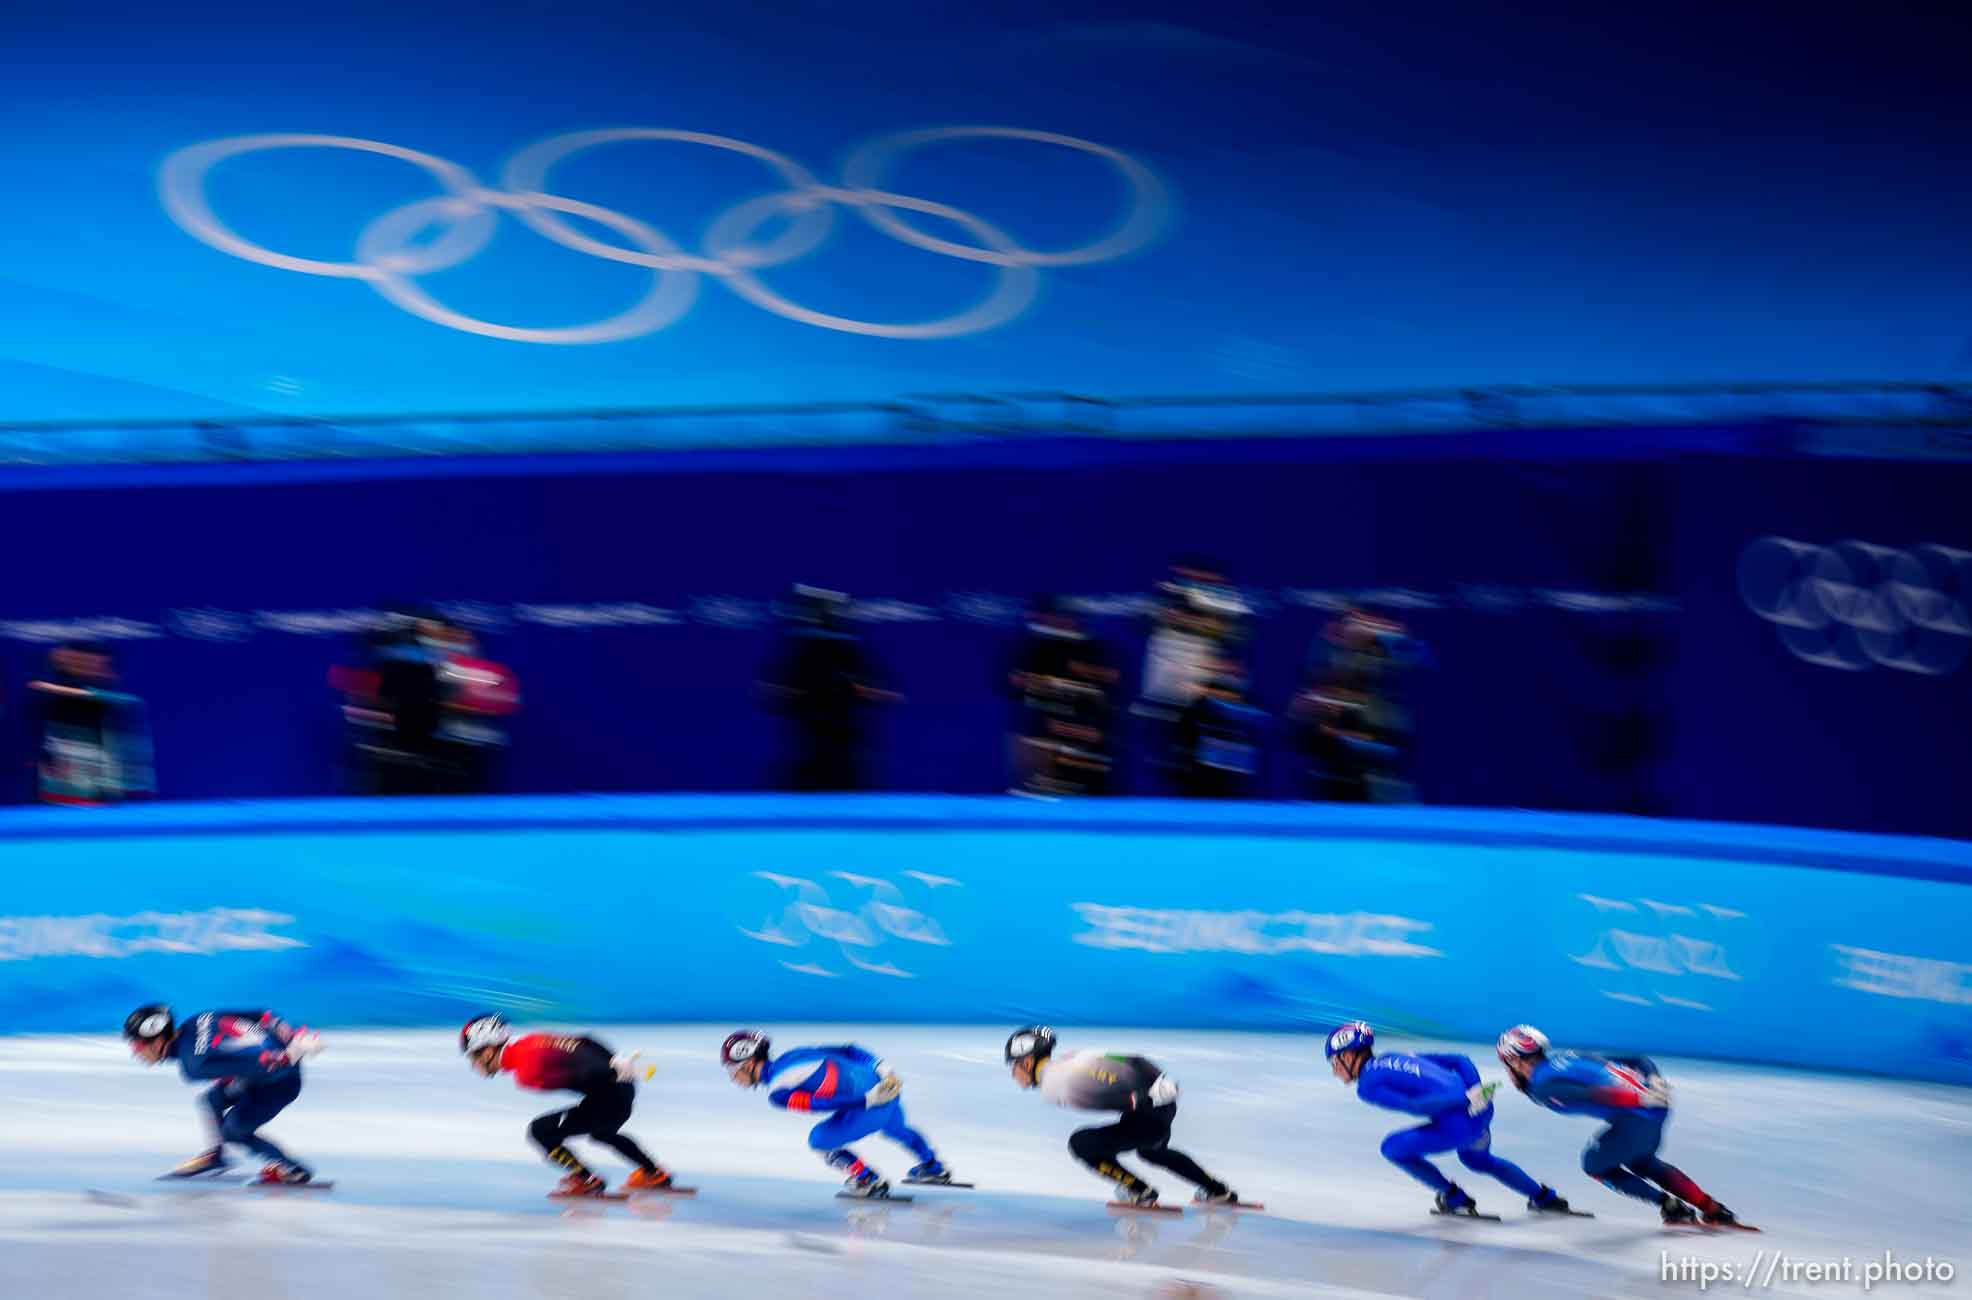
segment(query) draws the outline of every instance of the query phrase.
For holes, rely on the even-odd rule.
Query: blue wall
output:
[[[1251,656],[1256,700],[1279,715],[1318,631],[1351,593],[1384,592],[1430,648],[1434,667],[1415,675],[1419,787],[1427,802],[1683,815],[1972,837],[1972,759],[1972,466],[1765,458],[1765,431],[1725,429],[1116,445],[1070,441],[944,449],[575,457],[358,466],[18,472],[0,478],[0,553],[21,558],[0,594],[0,722],[13,725],[7,773],[24,796],[26,724],[9,703],[52,639],[84,632],[114,640],[128,687],[151,704],[164,798],[279,797],[336,791],[340,728],[327,671],[355,654],[353,630],[390,602],[434,601],[479,627],[489,654],[516,667],[525,696],[504,787],[516,791],[746,790],[769,780],[778,733],[751,693],[773,641],[769,604],[796,580],[854,593],[858,626],[907,700],[881,719],[879,782],[890,790],[985,792],[1006,788],[1004,671],[1022,603],[1040,591],[1082,596],[1135,692],[1150,588],[1178,553],[1215,555],[1259,607]],[[1810,562],[1742,584],[1742,560],[1771,535],[1822,548],[1853,538],[1888,556],[1958,554],[1959,564],[1916,574],[1850,555],[1849,583],[1813,587],[1819,631],[1773,621],[1785,584],[1815,574]],[[1873,661],[1857,640],[1867,626],[1889,626],[1890,663]],[[1272,762],[1263,789],[1282,796],[1295,789],[1288,763]],[[1915,671],[1900,655],[1935,655],[1935,672]]]
[[[1972,1082],[1972,846],[1943,841],[1571,815],[1183,806],[1152,801],[1046,806],[948,798],[594,797],[456,802],[302,802],[99,811],[16,810],[0,816],[10,886],[0,928],[0,1031],[111,1031],[134,1004],[162,996],[179,1005],[268,1003],[312,1023],[444,1024],[491,1005],[538,1019],[1107,1023],[1314,1030],[1348,1015],[1415,1032],[1489,1038],[1512,1021],[1535,1021],[1561,1041]]]

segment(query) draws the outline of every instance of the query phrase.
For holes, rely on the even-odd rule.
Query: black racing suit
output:
[[[1044,1064],[1038,1086],[1044,1096],[1060,1105],[1084,1110],[1113,1110],[1121,1113],[1116,1123],[1076,1130],[1068,1145],[1077,1158],[1133,1195],[1143,1192],[1148,1185],[1116,1160],[1121,1153],[1134,1150],[1150,1164],[1170,1170],[1215,1196],[1227,1188],[1185,1154],[1168,1146],[1177,1107],[1178,1086],[1158,1066],[1142,1057],[1079,1051],[1055,1054]]]

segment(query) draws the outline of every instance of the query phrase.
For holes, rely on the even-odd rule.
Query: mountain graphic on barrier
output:
[[[84,979],[10,983],[0,995],[0,1033],[65,1032],[90,1033],[114,1033],[120,1030],[125,1015],[140,1004],[161,999],[158,982],[107,973]]]

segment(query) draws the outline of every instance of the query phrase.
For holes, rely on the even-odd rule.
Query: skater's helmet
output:
[[[730,1070],[753,1060],[768,1057],[770,1049],[769,1039],[761,1032],[750,1030],[740,1030],[729,1034],[722,1044],[721,1053],[722,1064]]]
[[[1033,1025],[1016,1030],[1008,1039],[1005,1048],[1005,1060],[1008,1065],[1026,1059],[1047,1059],[1053,1052],[1056,1045],[1056,1034],[1049,1026]]]
[[[1536,1028],[1524,1024],[1511,1027],[1502,1033],[1497,1042],[1497,1053],[1503,1063],[1516,1061],[1538,1059],[1548,1053],[1549,1041],[1545,1034]]]
[[[511,1027],[498,1012],[472,1018],[463,1026],[460,1036],[460,1049],[462,1054],[471,1055],[489,1047],[504,1046],[512,1038]]]
[[[174,1031],[174,1019],[170,1009],[167,1005],[154,1003],[142,1006],[133,1011],[124,1021],[123,1036],[129,1041],[147,1043],[169,1038]]]
[[[1331,1060],[1341,1054],[1360,1048],[1367,1050],[1374,1049],[1374,1030],[1364,1021],[1352,1021],[1337,1027],[1328,1037],[1325,1044],[1325,1057]]]

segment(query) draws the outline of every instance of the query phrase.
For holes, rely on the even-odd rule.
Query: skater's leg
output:
[[[1656,1149],[1661,1133],[1661,1123],[1639,1120],[1611,1124],[1585,1148],[1581,1167],[1588,1176],[1624,1195],[1654,1204],[1661,1204],[1664,1193],[1623,1166],[1634,1160],[1645,1158]]]
[[[1102,1177],[1118,1184],[1132,1197],[1144,1192],[1149,1185],[1117,1160],[1121,1152],[1136,1148],[1139,1136],[1127,1118],[1114,1124],[1076,1130],[1069,1139],[1069,1147],[1074,1156]]]
[[[530,1138],[541,1148],[548,1159],[573,1174],[588,1178],[594,1176],[588,1168],[565,1144],[565,1139],[588,1131],[579,1115],[581,1105],[570,1109],[542,1115],[532,1122],[528,1130]]]
[[[226,1113],[232,1103],[225,1095],[225,1084],[216,1084],[201,1094],[201,1118],[210,1140],[209,1146],[223,1151],[223,1130]]]
[[[872,1117],[881,1116],[881,1131],[888,1137],[909,1149],[917,1158],[920,1163],[937,1161],[936,1153],[927,1140],[908,1124],[900,1102],[892,1101],[871,1111]]]
[[[219,1127],[222,1140],[241,1145],[272,1162],[303,1168],[277,1145],[258,1134],[258,1130],[298,1097],[301,1087],[300,1074],[296,1073],[262,1087],[250,1089],[225,1113]]]
[[[1690,1204],[1702,1212],[1712,1212],[1718,1203],[1680,1169],[1653,1155],[1627,1162],[1626,1170],[1657,1185],[1678,1198]]]
[[[595,1140],[613,1149],[627,1161],[647,1173],[657,1173],[660,1167],[633,1138],[620,1132],[613,1132],[608,1134],[594,1134]]]
[[[837,1112],[814,1127],[809,1136],[809,1146],[822,1154],[829,1165],[843,1170],[852,1178],[862,1180],[866,1173],[873,1177],[879,1176],[848,1148],[849,1144],[868,1136],[882,1128],[883,1119],[864,1107],[851,1107]]]
[[[621,1126],[629,1120],[634,1106],[635,1088],[630,1082],[620,1082],[611,1089],[585,1100],[585,1106],[594,1103],[588,1126],[590,1137],[611,1148],[628,1161],[647,1173],[657,1173],[659,1168],[634,1139],[620,1132]]]
[[[1494,1178],[1526,1197],[1535,1198],[1540,1194],[1541,1185],[1515,1164],[1490,1152],[1490,1131],[1482,1132],[1475,1142],[1458,1150],[1458,1158],[1465,1167]]]
[[[1220,1195],[1227,1190],[1225,1185],[1214,1178],[1186,1154],[1169,1146],[1169,1139],[1177,1108],[1176,1102],[1168,1102],[1137,1113],[1142,1117],[1137,1124],[1143,1136],[1135,1148],[1144,1160],[1156,1166],[1167,1169],[1204,1190],[1208,1195]]]
[[[1424,1155],[1454,1149],[1458,1143],[1456,1137],[1444,1132],[1440,1123],[1432,1123],[1391,1133],[1381,1143],[1380,1154],[1418,1181],[1440,1193],[1450,1192],[1454,1185],[1426,1159]]]

